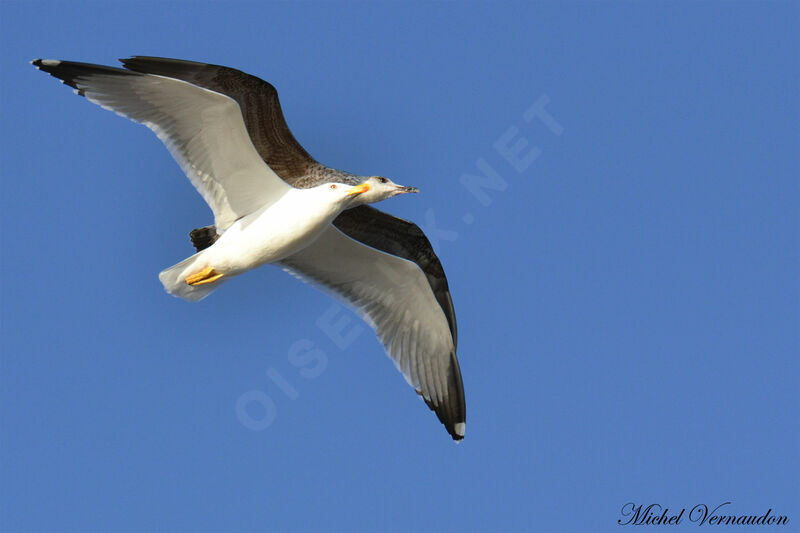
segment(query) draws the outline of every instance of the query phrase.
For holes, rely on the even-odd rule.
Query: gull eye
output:
[[[388,183],[388,179],[384,177],[380,177],[379,176],[378,181],[383,184]]]
[[[337,185],[336,184],[332,184],[328,187],[332,190],[333,190],[337,189]]]

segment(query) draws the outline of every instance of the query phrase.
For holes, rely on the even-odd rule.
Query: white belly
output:
[[[239,219],[225,231],[222,235],[203,255],[203,263],[216,271],[229,277],[234,276],[267,263],[278,261],[304,248],[313,242],[337,215],[338,211],[318,205],[295,191],[291,191],[275,204]]]

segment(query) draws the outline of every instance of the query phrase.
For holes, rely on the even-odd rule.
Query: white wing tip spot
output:
[[[41,64],[45,66],[57,66],[62,62],[59,60],[45,59],[41,59],[43,60],[40,60]]]
[[[454,430],[457,435],[463,438],[465,434],[465,424],[466,423],[462,422],[460,423],[456,423],[454,427]]]

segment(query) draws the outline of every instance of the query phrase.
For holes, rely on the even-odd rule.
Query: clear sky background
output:
[[[775,2],[621,3],[230,3],[0,2],[2,290],[0,529],[11,531],[617,531],[625,503],[658,503],[672,510],[731,502],[728,514],[785,514],[800,529],[798,378],[800,281],[798,260],[799,90],[798,4]],[[196,305],[166,295],[156,273],[192,253],[188,231],[213,221],[207,208],[152,132],[91,104],[27,63],[38,57],[105,63],[136,54],[184,58],[233,66],[268,80],[278,88],[286,117],[298,140],[321,162],[357,173],[385,175],[423,191],[379,206],[426,228],[448,275],[459,322],[459,354],[469,408],[466,439],[457,446],[392,366],[370,329],[327,296],[269,266],[243,276]],[[326,368],[311,377],[290,363],[292,346],[312,346],[324,353]],[[461,180],[487,166],[496,172],[495,187],[470,190]],[[318,324],[341,322],[345,343]],[[504,148],[527,142],[514,160]],[[537,103],[550,115],[527,113]],[[676,531],[697,528],[685,518]]]

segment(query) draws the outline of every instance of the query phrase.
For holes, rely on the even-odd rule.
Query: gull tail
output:
[[[197,285],[190,285],[186,283],[185,278],[200,269],[200,259],[204,252],[200,252],[164,270],[159,274],[159,278],[167,292],[172,295],[190,301],[198,301],[203,299],[222,284],[225,280],[224,278],[212,283]]]

